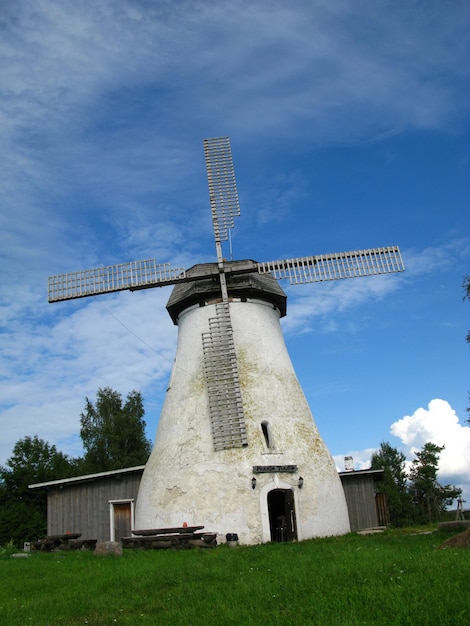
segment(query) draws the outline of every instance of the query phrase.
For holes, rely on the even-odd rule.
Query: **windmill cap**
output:
[[[279,309],[281,318],[286,315],[286,304],[287,296],[274,277],[269,274],[260,274],[251,270],[256,269],[257,263],[250,260],[225,262],[224,267],[229,298],[257,298],[269,302]],[[202,305],[211,300],[220,298],[219,268],[217,263],[197,264],[186,271],[187,282],[183,282],[174,286],[166,307],[170,316],[175,324],[180,313],[187,308],[196,304]]]

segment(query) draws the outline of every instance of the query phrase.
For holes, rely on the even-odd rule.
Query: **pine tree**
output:
[[[437,477],[440,454],[446,446],[439,446],[429,442],[423,445],[422,450],[416,453],[416,458],[412,463],[409,475],[410,483],[410,491],[415,505],[416,521],[420,523],[437,521],[450,503],[462,493],[461,489],[455,487],[450,485],[442,486],[437,482]]]
[[[384,469],[384,478],[378,485],[378,489],[382,492],[386,494],[391,523],[394,526],[400,527],[409,524],[413,518],[412,503],[408,490],[407,479],[405,468],[405,462],[406,458],[404,454],[393,447],[387,442],[382,442],[379,450],[371,456],[371,469]]]

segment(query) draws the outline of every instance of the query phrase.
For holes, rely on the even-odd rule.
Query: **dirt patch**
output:
[[[448,539],[442,544],[438,547],[441,549],[461,547],[470,547],[470,528],[468,528],[463,532],[458,534]]]

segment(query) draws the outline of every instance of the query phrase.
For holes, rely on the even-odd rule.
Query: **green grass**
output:
[[[466,625],[470,623],[470,550],[465,548],[441,550],[435,549],[450,535],[441,531],[430,534],[418,534],[414,531],[389,531],[383,534],[366,536],[352,535],[285,544],[265,544],[261,546],[173,551],[125,551],[122,557],[97,557],[87,552],[71,553],[33,554],[30,558],[14,559],[6,551],[0,561],[0,624],[9,626],[24,625],[145,625],[198,626],[235,624],[269,626],[306,624],[355,626],[360,624],[377,625]]]

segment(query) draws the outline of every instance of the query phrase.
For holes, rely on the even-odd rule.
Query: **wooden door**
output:
[[[122,503],[113,503],[114,527],[114,537],[115,541],[121,541],[121,537],[127,537],[131,536],[131,530],[132,526],[131,521],[131,502],[124,502]]]

